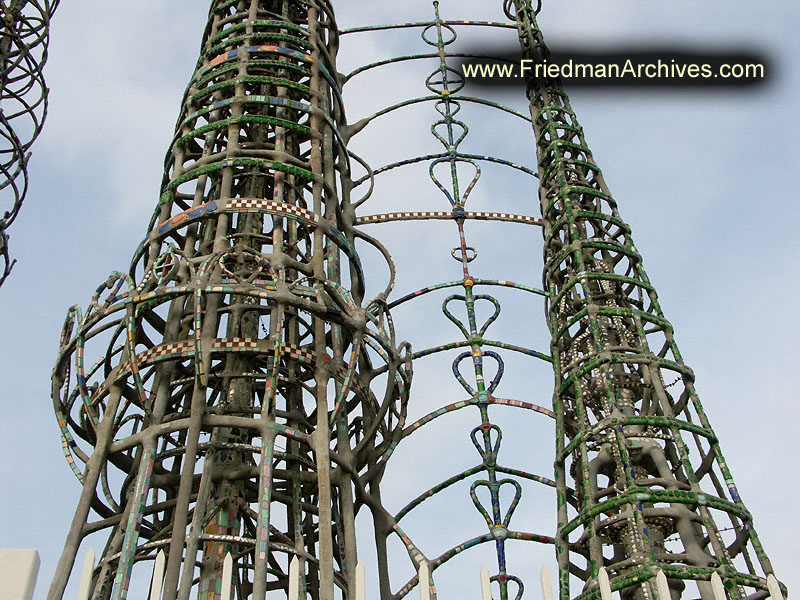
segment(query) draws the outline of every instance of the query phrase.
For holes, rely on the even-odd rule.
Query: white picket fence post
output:
[[[430,600],[430,570],[427,561],[423,560],[420,564],[418,571],[418,579],[420,590],[420,600]]]
[[[712,590],[715,600],[727,600],[727,597],[724,586],[720,577],[718,573],[714,572],[711,577],[711,584]]]
[[[612,592],[609,579],[608,574],[605,568],[601,567],[599,570],[597,579],[600,590],[602,600],[612,600]]]
[[[77,600],[89,600],[91,579],[94,567],[95,555],[93,548],[89,548],[84,560],[77,596]]]
[[[221,600],[231,600],[232,575],[233,563],[231,554],[228,551],[223,561],[222,581],[221,590]]]
[[[289,585],[288,600],[298,600],[299,592],[300,575],[299,572],[299,558],[295,555],[290,562],[289,571]]]
[[[166,559],[165,551],[164,553],[163,547],[156,556],[154,563],[149,600],[160,600],[161,596]]]
[[[0,597],[11,600],[31,600],[33,595],[41,562],[37,550],[17,550],[5,549],[0,551],[0,581],[2,585]]]
[[[366,600],[365,579],[365,566],[363,560],[359,560],[356,565],[355,578],[355,600]]]
[[[491,587],[489,573],[487,565],[483,564],[480,570],[480,576],[481,588],[482,600],[492,600],[491,593]]]
[[[546,566],[543,566],[541,571],[540,578],[542,590],[543,600],[553,600],[552,585],[550,576],[549,571]]]
[[[664,573],[661,569],[657,569],[656,578],[655,577],[657,594],[660,600],[671,600],[671,595],[669,589],[667,579]]]
[[[775,574],[769,574],[767,577],[767,583],[769,592],[772,600],[784,600],[778,581],[774,575]]]

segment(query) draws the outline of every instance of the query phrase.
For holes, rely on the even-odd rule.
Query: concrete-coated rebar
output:
[[[672,595],[679,598],[689,580],[696,580],[702,600],[714,600],[710,580],[715,573],[721,577],[731,599],[767,597],[767,577],[774,572],[757,536],[694,387],[695,375],[683,360],[636,247],[586,143],[584,135],[559,79],[539,70],[526,80],[538,158],[544,242],[544,278],[555,380],[553,407],[556,418],[556,479],[558,498],[557,552],[561,598],[599,598],[598,571],[604,567],[624,600],[657,598],[656,576],[663,569]],[[506,14],[516,22],[524,59],[540,64],[550,58],[530,0],[505,0]],[[571,593],[570,576],[583,580],[583,588],[577,596]]]
[[[385,300],[392,283],[376,300],[364,300],[364,275],[355,246],[354,215],[341,176],[349,171],[349,158],[337,126],[344,122],[335,62],[338,34],[328,1],[214,0],[199,61],[188,89],[166,164],[162,196],[128,273],[115,273],[98,288],[87,311],[72,308],[65,324],[53,382],[53,396],[68,459],[84,489],[48,599],[61,598],[81,540],[93,531],[106,530],[109,537],[93,575],[91,598],[124,600],[136,573],[144,571],[162,548],[167,552],[162,599],[218,598],[226,554],[232,554],[231,594],[236,598],[264,599],[268,590],[287,589],[289,561],[300,558],[300,591],[322,600],[333,600],[335,587],[346,591],[354,584],[355,550],[353,480],[384,461],[375,446],[399,437],[403,427],[410,373],[406,348],[397,344]],[[100,359],[90,367],[83,362],[89,346]]]
[[[452,61],[473,56],[449,50],[462,26],[517,32],[524,57],[539,62],[549,56],[530,0],[506,0],[493,8],[508,21],[444,21],[437,3],[428,21],[337,30],[330,0],[213,0],[198,64],[184,98],[155,214],[126,274],[114,273],[98,287],[86,311],[73,306],[65,323],[53,379],[53,397],[66,456],[84,490],[47,600],[61,600],[82,539],[102,530],[108,538],[92,577],[91,599],[125,599],[136,577],[147,577],[157,556],[164,565],[163,600],[265,599],[268,591],[326,600],[363,593],[356,543],[355,515],[369,511],[380,599],[399,600],[415,590],[436,600],[435,570],[481,543],[493,546],[497,572],[481,571],[482,587],[496,586],[500,600],[521,599],[526,587],[507,556],[511,540],[554,546],[559,568],[560,599],[593,600],[618,590],[624,600],[678,599],[694,581],[703,600],[714,600],[711,581],[721,579],[731,600],[765,599],[773,573],[694,389],[694,373],[684,363],[637,249],[596,164],[559,80],[535,76],[526,82],[531,116],[464,92],[465,80]],[[416,442],[415,432],[466,408],[479,419],[465,432],[480,459],[408,498],[392,513],[381,496],[381,481],[394,450]],[[444,281],[421,281],[424,270],[414,271],[414,288],[394,297],[395,264],[386,247],[365,232],[374,226],[432,220],[449,222],[457,271]],[[481,272],[470,226],[478,220],[543,229],[544,289]],[[423,103],[433,107],[431,131],[441,150],[375,167],[349,150],[351,140],[380,117]],[[398,62],[433,61],[424,96],[403,99],[359,120],[347,121],[341,87],[359,74]],[[537,169],[500,157],[468,152],[467,104],[498,109],[535,133]],[[415,516],[465,481],[479,533],[464,525],[463,541],[434,556],[400,520]],[[527,454],[501,453],[499,407],[555,423],[556,450],[554,478],[532,472]],[[399,29],[420,29],[426,52],[373,61],[344,76],[335,68],[340,35]],[[368,212],[379,176],[425,164],[441,210]],[[498,290],[520,295],[527,304],[543,297],[551,346],[547,353],[488,333],[502,313]],[[452,352],[451,373],[464,396],[407,423],[413,363]],[[445,293],[438,315],[455,326],[455,339],[419,350],[397,341],[392,313]],[[530,181],[516,212],[466,210],[484,165],[511,170]],[[511,353],[555,370],[552,410],[526,400],[495,395],[502,378],[530,381],[532,369],[506,373]],[[558,523],[554,533],[518,530],[511,519],[522,501],[523,482],[557,497]],[[371,300],[365,283],[378,273],[363,270],[356,245],[371,245],[384,260],[389,285]],[[388,543],[393,536],[402,542],[415,574],[393,591]],[[528,441],[531,454],[550,456],[551,449]],[[540,217],[529,199],[538,179]]]
[[[47,112],[48,91],[42,71],[47,59],[50,21],[61,0],[0,0],[0,192],[4,209],[0,225],[0,287],[6,281],[16,261],[10,255],[8,230],[18,216],[28,190],[28,163],[31,147],[41,131]]]

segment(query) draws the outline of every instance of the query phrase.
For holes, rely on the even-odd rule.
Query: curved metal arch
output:
[[[358,121],[359,130],[375,119],[400,108],[422,102],[437,101],[443,101],[442,95],[431,95],[414,98],[402,101],[379,111]],[[520,118],[528,122],[532,122],[531,117],[501,104],[477,97],[459,95],[457,98],[459,102],[463,101],[492,107]]]
[[[353,188],[357,187],[366,181],[372,179],[376,176],[396,168],[419,163],[427,160],[452,157],[470,160],[476,160],[490,162],[511,168],[522,172],[535,178],[538,178],[538,173],[522,165],[501,158],[485,155],[468,154],[456,152],[452,153],[443,152],[439,153],[419,156],[388,164],[373,170],[372,173],[365,175],[353,182]]]
[[[498,540],[490,533],[489,533],[470,539],[464,542],[447,550],[436,558],[432,560],[427,561],[430,569],[431,573],[454,557],[463,552],[480,544]],[[546,544],[553,544],[554,540],[549,536],[537,534],[507,530],[505,539],[515,539],[513,540],[536,542]],[[395,593],[393,597],[399,600],[405,597],[418,583],[418,577],[414,576],[399,590]],[[509,579],[514,576],[505,576]]]
[[[463,281],[452,281],[441,284],[426,287],[406,295],[390,303],[389,308],[393,308],[405,302],[431,292],[449,287],[463,286]],[[505,280],[489,280],[476,278],[472,280],[474,285],[493,285],[518,289],[542,296],[547,297],[548,293],[546,291]]]
[[[541,226],[541,219],[520,214],[477,211],[467,211],[456,213],[452,211],[414,211],[410,212],[382,213],[362,216],[356,218],[356,225],[362,225],[392,222],[422,220],[449,220],[460,219],[486,221],[509,222],[530,225]]]
[[[371,69],[392,64],[415,60],[438,58],[441,56],[437,53],[430,53],[428,54],[419,54],[394,57],[367,64],[355,69],[345,76],[344,83],[348,82],[357,75]],[[513,64],[513,61],[504,58],[487,55],[467,53],[444,53],[447,58],[471,58],[493,60]]]
[[[422,27],[429,27],[436,24],[436,21],[428,21],[424,22],[412,22],[400,24],[376,25],[357,27],[345,29],[340,31],[340,35],[385,30],[409,28]],[[445,26],[482,26],[511,29],[517,29],[514,24],[491,21],[453,20],[441,20],[440,23]]]
[[[529,356],[543,360],[546,362],[552,362],[552,358],[548,355],[535,350],[503,342],[481,338],[480,343],[486,345],[514,351]],[[468,347],[473,344],[473,340],[462,340],[464,341],[454,342],[447,344],[429,348],[412,353],[413,360],[426,356],[453,349]]]
[[[430,412],[405,428],[402,433],[402,439],[408,437],[422,426],[442,416],[470,406],[477,406],[480,401],[473,399],[458,402],[450,404]],[[502,405],[534,411],[554,419],[556,414],[553,411],[532,403],[490,396],[487,403],[491,405]]]

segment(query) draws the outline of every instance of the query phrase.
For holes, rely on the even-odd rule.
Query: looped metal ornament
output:
[[[463,249],[461,247],[457,247],[452,249],[451,254],[454,259],[460,262],[465,262],[470,263],[476,258],[478,254],[476,249],[472,247],[467,247]]]

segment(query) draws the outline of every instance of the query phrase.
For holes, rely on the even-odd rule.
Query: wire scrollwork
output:
[[[40,133],[47,114],[48,91],[43,74],[43,67],[47,59],[50,21],[60,0],[0,0],[0,95],[0,191],[3,195],[2,203],[11,207],[4,211],[0,225],[0,287],[4,283],[16,262],[10,255],[8,229],[18,216],[28,189],[28,161],[30,157],[30,148]]]

